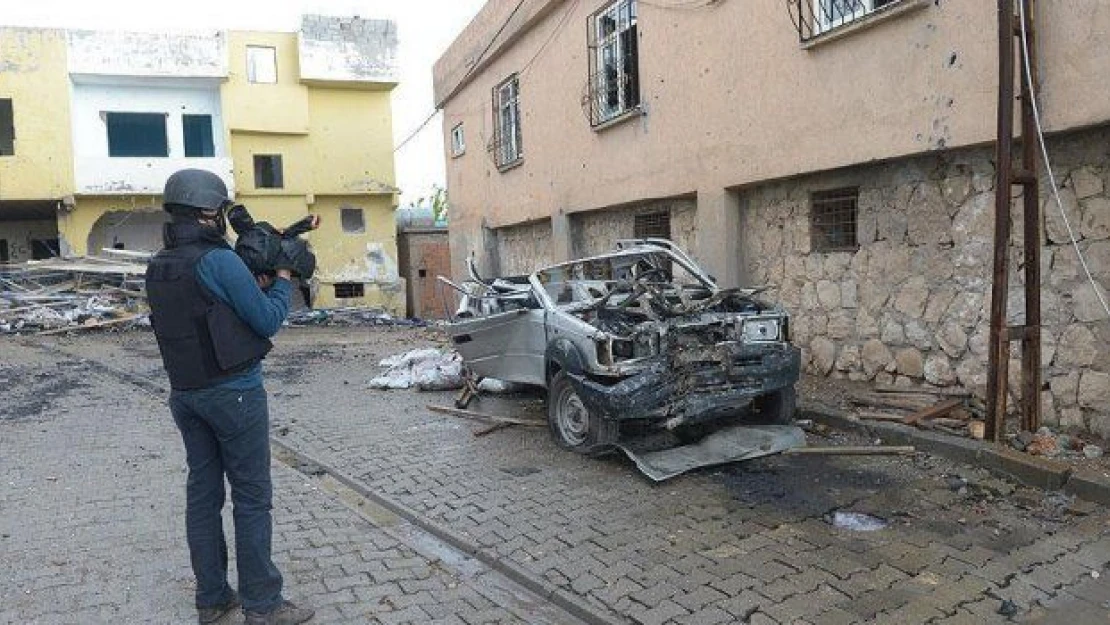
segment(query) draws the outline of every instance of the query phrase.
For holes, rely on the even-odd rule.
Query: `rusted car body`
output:
[[[622,423],[675,430],[734,416],[742,421],[781,423],[790,419],[794,409],[794,385],[799,375],[800,351],[789,342],[789,316],[782,308],[757,299],[756,289],[723,289],[681,250],[665,239],[621,241],[611,253],[552,266],[528,275],[485,280],[472,271],[472,280],[454,287],[463,295],[447,329],[455,346],[475,375],[545,387],[548,391],[548,418],[554,440],[564,447],[586,453],[600,451],[619,441]]]

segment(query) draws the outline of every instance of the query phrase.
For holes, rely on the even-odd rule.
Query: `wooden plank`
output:
[[[783,453],[787,455],[902,455],[913,454],[916,450],[914,446],[833,446],[831,447],[806,447],[787,449]]]
[[[872,407],[897,408],[912,410],[920,410],[932,404],[932,401],[917,398],[910,400],[893,397],[894,398],[877,395],[869,396],[856,395],[849,398],[850,402],[856,405]]]
[[[876,385],[873,390],[879,393],[896,393],[912,395],[929,395],[940,396],[963,397],[970,397],[971,393],[967,389],[947,388],[934,388],[910,387],[887,385]]]
[[[38,336],[59,334],[76,331],[82,331],[116,325],[137,320],[144,315],[139,314],[135,314],[124,317],[101,321],[92,324],[68,326],[54,329],[41,331],[35,334]]]
[[[962,400],[956,399],[951,399],[921,410],[905,417],[903,423],[910,425],[915,424],[924,419],[939,417],[944,415],[963,404]]]
[[[478,429],[473,432],[473,437],[482,437],[504,428],[512,427],[513,424],[505,423],[494,423],[494,424]]]
[[[856,413],[857,417],[862,420],[891,421],[902,422],[906,415],[874,411],[861,411]]]
[[[546,427],[546,422],[533,419],[522,419],[493,415],[467,410],[444,406],[432,405],[427,405],[426,408],[431,411],[447,414],[458,417],[468,419],[488,422],[535,427]]]

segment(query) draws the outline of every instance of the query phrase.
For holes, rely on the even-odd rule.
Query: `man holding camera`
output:
[[[164,248],[149,263],[145,280],[153,328],[172,389],[168,403],[184,443],[188,466],[186,528],[192,566],[197,584],[195,600],[200,624],[214,623],[241,605],[248,624],[295,625],[311,619],[314,613],[282,599],[282,577],[271,558],[272,527],[268,400],[262,384],[261,360],[273,346],[268,339],[278,332],[289,310],[293,270],[313,258],[303,240],[291,238],[276,247],[272,263],[276,275],[264,288],[226,241],[226,210],[232,205],[225,184],[214,172],[186,168],[171,175],[165,186],[162,203],[172,220],[163,227]],[[227,582],[228,558],[221,513],[225,499],[224,476],[231,485],[239,582],[238,593]]]

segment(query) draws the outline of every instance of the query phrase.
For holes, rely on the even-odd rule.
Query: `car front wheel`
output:
[[[569,378],[561,370],[553,377],[549,386],[547,406],[549,428],[553,438],[560,447],[584,454],[596,454],[608,451],[617,438],[618,427],[616,422],[591,413],[582,401]]]

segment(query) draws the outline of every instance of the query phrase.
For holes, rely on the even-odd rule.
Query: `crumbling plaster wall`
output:
[[[641,203],[634,206],[572,214],[571,219],[571,246],[574,257],[578,258],[600,254],[613,250],[617,240],[633,238],[635,217],[642,214],[669,213],[670,219],[671,239],[686,252],[692,255],[696,248],[696,224],[697,204],[694,198],[678,198]]]
[[[337,17],[318,15],[304,15],[298,38],[300,75],[303,80],[374,82],[395,83],[399,81],[399,73],[397,53],[398,39],[396,24],[387,20]]]
[[[551,221],[545,220],[540,222],[499,228],[496,232],[497,247],[499,262],[499,274],[504,275],[527,275],[542,267],[553,264],[553,243]]]
[[[804,348],[806,367],[816,373],[856,380],[965,387],[985,397],[993,246],[993,153],[983,148],[856,168],[760,186],[743,192],[742,234],[743,264],[755,282],[774,285],[767,297],[781,301],[791,312],[795,341]],[[1110,339],[1110,324],[1083,273],[1050,193],[1047,179],[1041,175],[1041,203],[1044,210],[1042,260],[1043,416],[1045,423],[1110,435],[1110,350],[1103,348]],[[1104,287],[1110,280],[1110,126],[1047,140],[1066,210],[1094,276]],[[810,248],[810,192],[848,186],[859,186],[858,228],[859,249],[855,252],[817,253]],[[1008,324],[1024,323],[1019,199],[1015,201]],[[1017,390],[1020,371],[1018,344],[1014,344],[1010,363],[1011,389]]]

